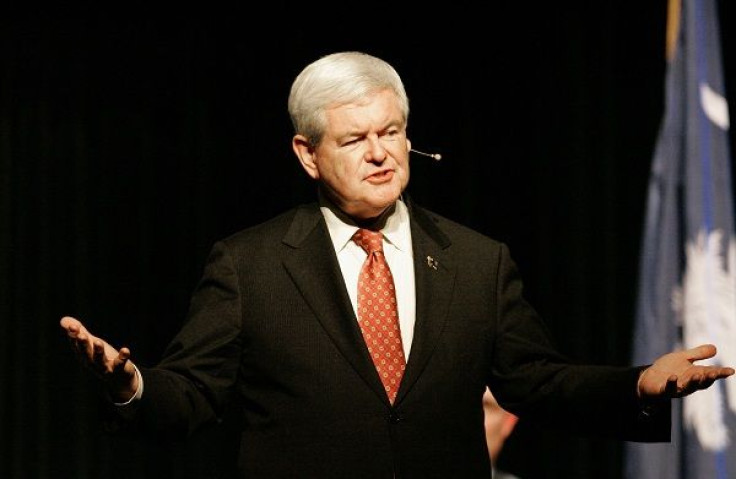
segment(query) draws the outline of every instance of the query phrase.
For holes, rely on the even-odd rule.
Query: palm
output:
[[[665,354],[659,358],[641,374],[638,386],[638,394],[644,399],[684,397],[696,391],[710,387],[717,379],[721,379],[734,374],[734,368],[706,365],[695,365],[695,361],[707,359],[714,357],[717,349],[712,345],[702,345],[695,348]]]

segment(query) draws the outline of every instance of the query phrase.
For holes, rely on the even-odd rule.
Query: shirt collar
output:
[[[396,207],[393,213],[388,217],[384,226],[381,230],[386,240],[399,250],[405,252],[410,251],[410,244],[411,236],[408,209],[400,198],[396,203]],[[327,200],[320,196],[320,209],[326,221],[329,232],[336,252],[340,253],[351,240],[358,227],[343,215],[338,215],[327,201]]]

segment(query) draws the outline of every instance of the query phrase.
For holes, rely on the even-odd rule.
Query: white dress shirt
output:
[[[411,234],[408,210],[405,204],[399,200],[393,213],[387,220],[381,231],[384,237],[383,244],[385,256],[394,279],[402,342],[405,358],[408,360],[412,342],[415,322],[415,286]],[[325,218],[331,238],[353,308],[357,319],[357,300],[358,278],[363,264],[367,256],[366,252],[351,239],[359,227],[349,223],[339,217],[327,206],[323,204],[321,210]]]

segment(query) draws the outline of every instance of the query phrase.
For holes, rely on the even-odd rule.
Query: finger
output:
[[[76,324],[70,332],[69,337],[71,341],[76,342],[78,347],[83,347],[91,352],[91,346],[90,342],[95,338],[80,323],[78,326]]]
[[[125,364],[129,360],[130,356],[130,351],[127,347],[123,347],[118,351],[118,355],[115,361],[114,369],[119,370],[124,370]]]
[[[77,351],[82,354],[91,358],[93,354],[93,346],[90,340],[90,338],[86,331],[83,330],[78,332],[75,336],[70,338],[70,340]]]
[[[60,325],[63,329],[67,329],[71,326],[73,326],[80,323],[77,319],[70,316],[63,316],[60,321]]]
[[[663,394],[667,397],[676,397],[678,393],[678,379],[676,375],[671,375],[667,380],[664,387]]]
[[[702,344],[702,345],[692,348],[686,351],[685,352],[688,358],[691,362],[694,361],[706,359],[711,358],[715,356],[717,352],[715,345],[711,344]]]
[[[77,333],[84,328],[81,322],[75,318],[68,316],[64,316],[60,321],[60,326],[67,331],[68,334],[73,337],[74,335],[79,334]]]
[[[713,385],[717,378],[705,377],[707,378],[702,379],[698,387],[700,389],[706,389]]]
[[[94,344],[86,340],[81,340],[78,338],[70,338],[72,349],[78,361],[86,367],[93,367],[96,363]]]
[[[119,355],[118,356],[121,360],[122,361],[127,361],[130,357],[131,353],[128,347],[121,347],[119,351]]]
[[[68,338],[77,338],[79,334],[82,329],[81,324],[72,324],[71,326],[70,324],[66,330]]]
[[[98,364],[104,364],[105,358],[104,352],[105,352],[104,344],[99,339],[92,342],[92,353],[94,362]]]
[[[105,347],[105,342],[100,338],[92,334],[83,326],[81,326],[81,329],[77,337],[78,340],[83,342],[86,349],[91,358],[97,356],[101,353],[104,353]]]
[[[715,382],[716,378],[712,378],[706,374],[695,374],[692,378],[681,390],[681,396],[686,396],[690,394],[699,390],[707,389],[709,387]]]
[[[707,375],[709,378],[713,378],[714,380],[726,378],[734,374],[734,369],[727,367],[722,367],[718,368],[708,369]]]
[[[696,372],[687,377],[683,377],[682,380],[678,385],[678,389],[680,393],[697,390],[704,377],[701,373]]]

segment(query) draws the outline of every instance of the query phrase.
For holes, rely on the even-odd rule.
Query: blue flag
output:
[[[718,347],[717,357],[702,363],[736,366],[736,239],[734,235],[733,201],[728,130],[729,118],[723,78],[717,0],[675,0],[670,6],[672,51],[668,58],[665,89],[665,112],[656,144],[650,178],[640,266],[639,291],[633,349],[634,364],[649,364],[661,354],[710,342]],[[626,443],[626,477],[633,479],[717,479],[736,478],[736,380],[728,379],[673,403],[672,443],[663,444]]]

